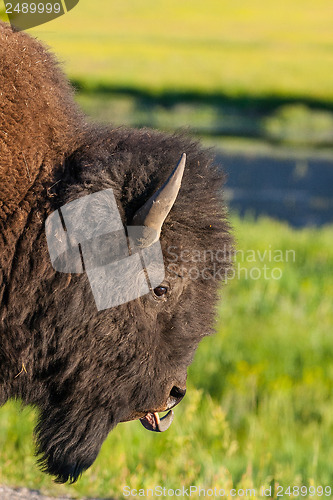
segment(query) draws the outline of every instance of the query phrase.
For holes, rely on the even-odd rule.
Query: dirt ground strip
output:
[[[46,496],[42,495],[39,491],[35,490],[29,490],[25,488],[21,488],[15,489],[5,486],[0,486],[0,500],[71,500],[71,497],[54,497]],[[95,499],[97,498],[83,499],[80,500],[111,500],[109,499]]]

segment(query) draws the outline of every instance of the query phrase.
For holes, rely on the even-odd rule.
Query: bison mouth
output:
[[[174,414],[173,410],[169,410],[167,414],[160,419],[158,412],[148,412],[144,417],[140,419],[141,424],[148,430],[156,432],[163,432],[169,428],[174,418]]]

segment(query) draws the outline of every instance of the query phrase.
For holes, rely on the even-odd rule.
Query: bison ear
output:
[[[183,153],[179,162],[167,180],[147,201],[135,214],[132,221],[132,226],[145,226],[153,230],[155,235],[155,241],[158,240],[161,232],[162,226],[174,203],[178,194],[181,184],[186,161],[186,154]]]

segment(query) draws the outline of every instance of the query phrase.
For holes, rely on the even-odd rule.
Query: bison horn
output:
[[[179,191],[186,162],[186,154],[183,153],[179,162],[167,180],[160,189],[158,189],[136,213],[133,218],[132,225],[137,226],[145,226],[152,229],[156,232],[155,241],[158,240],[161,232],[162,226],[175,201]]]

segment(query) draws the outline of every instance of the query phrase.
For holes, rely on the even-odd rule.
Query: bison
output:
[[[23,32],[17,32],[5,23],[0,23],[0,360],[0,405],[12,397],[37,408],[39,416],[36,428],[36,450],[41,468],[59,482],[74,481],[94,462],[104,440],[117,423],[139,419],[148,430],[163,431],[171,424],[172,411],[161,421],[157,413],[172,409],[185,396],[187,371],[200,340],[213,331],[214,308],[221,280],[230,266],[232,239],[226,211],[220,195],[224,176],[213,164],[212,154],[182,133],[171,135],[148,129],[118,128],[91,123],[76,106],[71,88],[53,56],[40,42]],[[164,280],[144,295],[114,307],[97,310],[86,272],[59,272],[52,265],[46,241],[45,223],[50,214],[74,200],[112,188],[124,227],[139,225],[154,229],[160,242],[164,260],[165,274]]]

